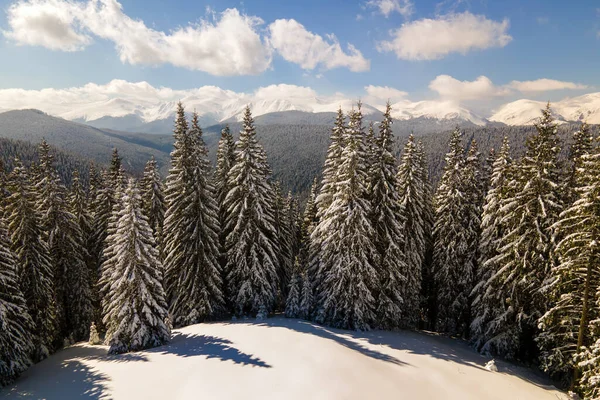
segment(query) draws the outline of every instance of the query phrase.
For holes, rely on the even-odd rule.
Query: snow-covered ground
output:
[[[498,372],[491,372],[483,368],[489,359],[479,355],[462,342],[425,333],[409,332],[394,333],[377,331],[364,333],[333,330],[302,321],[276,317],[264,321],[200,324],[175,331],[173,339],[169,345],[147,351],[108,357],[106,347],[81,344],[65,349],[31,368],[12,386],[0,391],[0,398],[37,398],[61,400],[79,398],[108,399],[356,399],[536,399],[567,399],[564,395],[531,371],[497,361]]]

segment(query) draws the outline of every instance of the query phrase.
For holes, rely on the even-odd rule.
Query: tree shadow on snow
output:
[[[365,332],[343,330],[325,327],[308,321],[284,318],[276,316],[267,320],[257,322],[254,324],[265,326],[287,328],[298,332],[315,335],[326,339],[333,340],[342,345],[370,357],[399,365],[411,365],[389,354],[382,353],[364,346],[361,342],[367,342],[371,345],[384,346],[397,351],[426,356],[483,370],[486,363],[493,358],[478,353],[464,340],[456,339],[429,332],[404,330],[398,331],[383,331],[377,330]],[[543,388],[553,388],[552,381],[541,372],[496,359],[497,372],[491,372],[511,375]],[[240,321],[239,323],[254,323],[250,321]]]
[[[83,398],[100,400],[111,398],[107,392],[109,378],[80,360],[106,353],[106,350],[98,349],[91,347],[73,347],[68,348],[33,366],[22,375],[13,386],[5,388],[0,393],[0,398],[24,398],[54,400],[59,400]]]
[[[366,356],[383,361],[399,365],[409,366],[409,364],[395,357],[364,346],[360,342],[356,340],[355,332],[328,328],[305,321],[276,317],[254,323],[260,326],[276,327],[287,328],[299,332],[314,335],[326,339],[334,341],[339,344],[352,350],[357,351]],[[236,323],[253,323],[246,321],[241,321]]]
[[[236,364],[268,368],[273,367],[260,359],[250,354],[244,353],[232,346],[232,342],[226,339],[208,335],[192,335],[175,332],[167,345],[149,350],[147,352],[166,354],[173,354],[182,357],[204,356],[208,359],[218,359],[222,361],[231,361]]]

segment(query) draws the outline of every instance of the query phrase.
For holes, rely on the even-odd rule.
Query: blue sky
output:
[[[131,82],[145,81],[155,87],[186,89],[210,85],[238,92],[251,92],[257,88],[280,83],[309,87],[324,95],[342,92],[350,96],[363,96],[368,85],[392,88],[405,92],[412,101],[437,97],[445,89],[431,90],[431,84],[439,75],[447,75],[460,82],[469,83],[484,75],[490,82],[482,82],[481,97],[511,99],[526,97],[551,100],[598,90],[600,79],[597,69],[600,64],[600,2],[589,0],[569,2],[552,0],[504,1],[476,0],[432,1],[385,0],[283,1],[264,0],[228,1],[181,0],[168,2],[156,0],[102,0],[120,6],[131,30],[121,33],[125,36],[137,35],[136,21],[154,32],[169,34],[203,22],[217,27],[227,9],[237,10],[232,22],[251,19],[251,31],[257,35],[256,50],[242,51],[242,62],[265,52],[253,68],[220,76],[221,65],[227,65],[228,54],[216,56],[210,52],[219,52],[219,44],[205,44],[201,50],[208,58],[217,57],[216,66],[194,65],[201,57],[182,57],[182,62],[171,62],[170,54],[148,55],[137,48],[127,61],[117,48],[126,38],[118,37],[123,25],[117,25],[109,32],[105,22],[112,18],[95,11],[92,18],[80,11],[92,3],[87,0],[0,0],[0,27],[3,36],[0,42],[0,89],[16,88],[31,89],[80,87],[88,83],[105,84],[116,78]],[[320,37],[325,47],[339,43],[342,53],[312,64],[295,51],[302,46],[293,43],[299,37],[289,30],[289,20],[301,25],[310,38]],[[420,43],[419,26],[431,21],[435,33],[440,22],[446,21],[452,35],[448,42]],[[526,91],[511,89],[510,94],[498,94],[512,82],[534,81],[548,79],[575,84],[572,88],[554,85]],[[401,45],[389,45],[403,25],[408,28],[401,43],[412,43],[410,52]],[[277,20],[284,20],[277,39],[270,28]],[[464,43],[480,36],[478,29],[484,29],[480,37],[490,36],[480,43]],[[193,50],[196,35],[181,40]],[[286,47],[289,55],[272,44],[278,40]],[[142,46],[148,39],[141,34],[139,42],[130,46]],[[340,63],[339,58],[356,55],[353,60]],[[249,36],[242,32],[234,41]],[[397,9],[384,9],[386,2]],[[480,100],[477,94],[465,100]],[[98,18],[93,27],[88,20]],[[347,48],[348,43],[355,48],[354,53]]]

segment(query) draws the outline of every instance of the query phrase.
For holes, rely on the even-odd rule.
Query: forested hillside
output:
[[[38,145],[29,142],[3,138],[0,137],[0,162],[7,171],[11,171],[15,165],[15,158],[19,158],[22,163],[28,166],[39,163],[39,158]],[[54,155],[58,174],[61,180],[69,186],[71,185],[74,171],[79,171],[81,181],[86,185],[89,181],[89,171],[91,161],[78,155],[53,148],[52,151]],[[103,167],[103,164],[97,164],[98,167]]]

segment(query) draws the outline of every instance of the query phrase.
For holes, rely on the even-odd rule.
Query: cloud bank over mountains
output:
[[[458,118],[482,125],[486,123],[486,119],[502,122],[514,120],[529,122],[528,117],[514,117],[515,110],[502,106],[503,113],[495,114],[491,108],[484,113],[474,113],[468,105],[472,102],[483,102],[492,98],[502,98],[518,96],[533,89],[538,90],[580,89],[582,85],[570,82],[562,82],[543,79],[537,81],[521,82],[513,81],[505,85],[496,85],[487,77],[481,76],[473,81],[460,81],[448,75],[440,75],[429,83],[432,98],[418,101],[412,100],[407,92],[392,87],[367,85],[362,93],[352,95],[341,93],[323,94],[310,87],[285,84],[271,85],[259,88],[250,93],[238,92],[211,86],[182,90],[177,90],[165,87],[155,87],[146,82],[130,82],[122,80],[114,80],[102,85],[90,83],[83,86],[61,89],[46,88],[41,90],[9,89],[0,89],[0,111],[4,110],[34,108],[65,119],[91,121],[106,117],[118,118],[132,115],[144,122],[149,122],[171,118],[177,102],[182,101],[189,111],[196,110],[206,121],[217,122],[240,118],[246,105],[250,105],[255,116],[274,112],[295,110],[314,113],[325,112],[335,112],[340,106],[345,112],[356,106],[358,99],[364,103],[364,114],[373,114],[384,109],[387,100],[392,104],[394,118],[408,119],[421,117],[443,119]],[[536,114],[538,102],[530,102],[528,112]],[[568,112],[569,118],[577,114],[577,105],[572,105]]]

